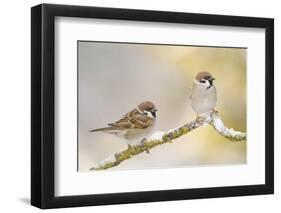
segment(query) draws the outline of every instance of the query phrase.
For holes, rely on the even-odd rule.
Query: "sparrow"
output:
[[[210,73],[206,72],[199,72],[196,76],[192,87],[190,99],[191,99],[191,104],[193,111],[197,113],[197,116],[208,113],[211,111],[216,111],[215,108],[217,100],[217,92],[213,82],[215,80]]]
[[[140,143],[139,142],[143,143],[145,139],[144,137],[149,134],[156,121],[156,113],[157,109],[153,103],[149,101],[146,101],[141,103],[135,108],[129,112],[125,114],[122,118],[113,123],[109,123],[107,127],[90,130],[90,132],[102,132],[116,135],[122,138],[126,139],[127,144],[130,149],[130,145],[136,143]]]

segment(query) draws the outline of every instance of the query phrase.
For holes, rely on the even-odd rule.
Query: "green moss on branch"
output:
[[[205,124],[209,124],[214,127],[215,130],[221,135],[231,141],[241,141],[246,140],[246,133],[235,131],[231,129],[226,128],[223,123],[217,112],[213,112],[203,117],[199,117],[195,120],[180,127],[169,131],[167,133],[163,133],[161,136],[156,139],[152,137],[151,139],[145,140],[141,144],[133,145],[122,151],[110,157],[95,165],[94,167],[90,168],[90,170],[103,170],[117,166],[122,162],[131,158],[143,152],[147,152],[157,146],[163,144],[172,142],[176,139],[203,125]]]

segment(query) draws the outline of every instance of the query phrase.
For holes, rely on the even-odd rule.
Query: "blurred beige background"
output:
[[[240,48],[229,48],[182,46],[132,44],[93,42],[79,41],[78,46],[78,80],[79,84],[78,99],[79,104],[78,115],[78,171],[88,171],[93,165],[107,157],[127,147],[125,143],[118,137],[101,133],[90,133],[89,130],[105,126],[109,123],[115,121],[142,101],[147,100],[154,102],[158,110],[157,123],[154,130],[165,131],[179,126],[194,119],[196,115],[191,109],[189,97],[193,79],[198,71],[209,71],[216,79],[214,83],[218,92],[218,100],[216,108],[220,113],[226,126],[242,131],[246,131],[246,49]],[[190,166],[217,165],[229,165],[246,163],[246,142],[231,142],[221,136],[210,126],[205,126],[197,129],[171,143],[159,146],[149,152],[150,154],[143,153],[122,163],[113,169],[133,169],[166,168]]]

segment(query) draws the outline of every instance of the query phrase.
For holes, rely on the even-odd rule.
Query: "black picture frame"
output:
[[[204,198],[212,198],[219,197],[270,194],[274,193],[274,83],[274,20],[270,18],[264,18],[233,16],[155,11],[107,8],[97,7],[77,6],[42,4],[31,8],[31,204],[43,209],[50,208],[71,207],[97,205],[129,203],[161,201]],[[71,17],[92,18],[154,22],[191,24],[244,27],[257,28],[264,28],[266,33],[265,63],[266,106],[265,115],[266,113],[265,158],[265,184],[257,185],[235,186],[216,187],[210,188],[185,189],[121,193],[103,194],[63,196],[56,197],[54,193],[55,187],[54,142],[55,130],[55,89],[54,80],[55,76],[54,59],[54,21],[57,16]]]

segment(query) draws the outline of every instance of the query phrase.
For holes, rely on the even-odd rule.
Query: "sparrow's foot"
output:
[[[215,110],[217,109],[212,109],[212,113],[219,114],[219,111]]]
[[[197,114],[196,121],[200,123],[204,123],[205,121],[205,117],[203,116],[199,116],[201,115]]]
[[[129,144],[128,145],[128,149],[131,149],[132,146]]]
[[[147,138],[144,138],[141,140],[141,144],[144,148],[145,146],[144,141],[145,143],[146,139]],[[148,148],[145,149],[147,150],[145,150],[148,155],[150,153]]]

